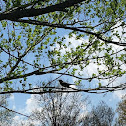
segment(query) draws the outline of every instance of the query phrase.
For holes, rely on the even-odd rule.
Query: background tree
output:
[[[79,125],[79,121],[82,115],[84,115],[86,111],[86,106],[88,103],[89,99],[87,97],[85,98],[79,93],[80,94],[75,93],[71,94],[67,93],[53,93],[55,94],[50,93],[48,94],[38,95],[34,95],[34,102],[36,102],[38,106],[32,113],[30,118],[34,121],[38,121],[39,123],[39,125],[44,126],[48,125],[55,126],[75,126]]]
[[[126,25],[126,4],[125,0],[113,0],[109,1],[101,0],[35,0],[18,0],[14,1],[8,0],[1,0],[0,3],[0,86],[1,90],[0,94],[16,93],[39,94],[50,93],[65,92],[81,92],[100,93],[118,90],[126,90],[126,60],[125,62],[126,54],[126,36],[125,38],[126,33],[125,29]],[[54,87],[48,86],[53,82],[63,78],[64,83],[69,77],[69,82],[77,85],[82,84],[81,88],[71,90]],[[43,90],[35,90],[35,82],[45,81],[49,76],[54,77],[52,81],[43,86],[39,86],[38,89],[43,88]]]
[[[82,121],[82,125],[89,126],[112,126],[113,119],[114,115],[114,112],[112,108],[108,106],[105,102],[100,102],[97,106],[92,108],[91,112],[90,112],[84,117]]]
[[[118,124],[121,126],[122,126],[126,125],[126,95],[124,95],[121,102],[118,104],[117,113],[118,111],[118,119],[117,117],[118,121]]]
[[[91,0],[32,0],[18,0],[20,1],[1,0],[0,11],[0,51],[1,55],[0,64],[0,82],[2,90],[1,94],[10,93],[36,93],[31,91],[31,85],[34,85],[30,78],[34,76],[36,79],[40,80],[38,76],[48,76],[48,74],[59,75],[53,81],[63,76],[72,77],[76,79],[76,84],[82,83],[83,87],[81,91],[98,93],[98,92],[104,92],[118,90],[122,90],[126,88],[126,81],[116,81],[116,80],[124,78],[126,72],[124,68],[126,68],[125,63],[125,59],[126,55],[125,50],[126,43],[125,42],[125,36],[126,32],[125,30],[126,22],[125,24],[126,16],[126,5],[125,0],[110,0],[112,1],[98,0],[93,1]],[[17,86],[13,86],[15,81],[16,81]],[[88,69],[92,67],[95,70]],[[65,35],[61,34],[65,32]],[[69,42],[66,40],[69,38]],[[93,85],[94,81],[96,85]],[[27,90],[23,90],[26,88],[27,86]],[[60,32],[59,28],[62,29]],[[71,40],[74,38],[74,41]]]
[[[11,126],[12,120],[13,119],[14,113],[2,107],[7,107],[8,106],[7,102],[7,98],[11,95],[1,95],[0,98],[0,124],[1,126],[5,126],[5,125],[7,126]]]

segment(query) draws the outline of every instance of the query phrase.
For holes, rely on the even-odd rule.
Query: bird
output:
[[[59,80],[61,86],[68,88],[73,88],[71,87],[76,85],[73,84],[69,84],[63,81],[64,80]]]

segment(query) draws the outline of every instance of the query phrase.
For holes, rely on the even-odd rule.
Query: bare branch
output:
[[[125,90],[126,88],[126,83],[122,84],[118,85],[120,86],[107,87],[109,86],[103,86],[96,88],[79,89],[72,88],[68,89],[69,88],[63,88],[49,87],[45,87],[33,88],[33,90],[31,89],[22,90],[18,90],[6,91],[0,92],[0,94],[17,93],[30,94],[38,94],[53,93],[59,93],[57,92],[65,93],[80,92],[95,93],[99,94],[103,93],[116,91],[121,90]],[[51,90],[41,91],[40,92],[40,88],[44,88],[42,89],[47,88],[45,89],[49,88]],[[38,92],[37,90],[38,88]],[[33,91],[30,91],[31,90]]]
[[[30,118],[30,116],[28,116],[19,112],[15,111],[11,109],[9,109],[6,107],[2,105],[0,105],[0,107],[1,107],[11,112],[24,116],[28,118]]]
[[[9,81],[10,80],[22,78],[34,75],[41,75],[46,74],[53,73],[58,70],[53,70],[44,72],[40,69],[41,70],[38,70],[31,72],[28,73],[23,75],[17,75],[16,77],[16,75],[4,77],[5,78],[0,79],[0,83],[3,83],[5,81]]]

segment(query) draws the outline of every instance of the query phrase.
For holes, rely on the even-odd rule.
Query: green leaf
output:
[[[99,88],[103,85],[101,83],[98,83],[99,87]]]

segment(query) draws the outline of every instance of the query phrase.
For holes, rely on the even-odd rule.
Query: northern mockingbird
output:
[[[61,80],[59,80],[61,86],[69,88],[72,88],[72,85],[75,86],[74,84],[69,84]]]

